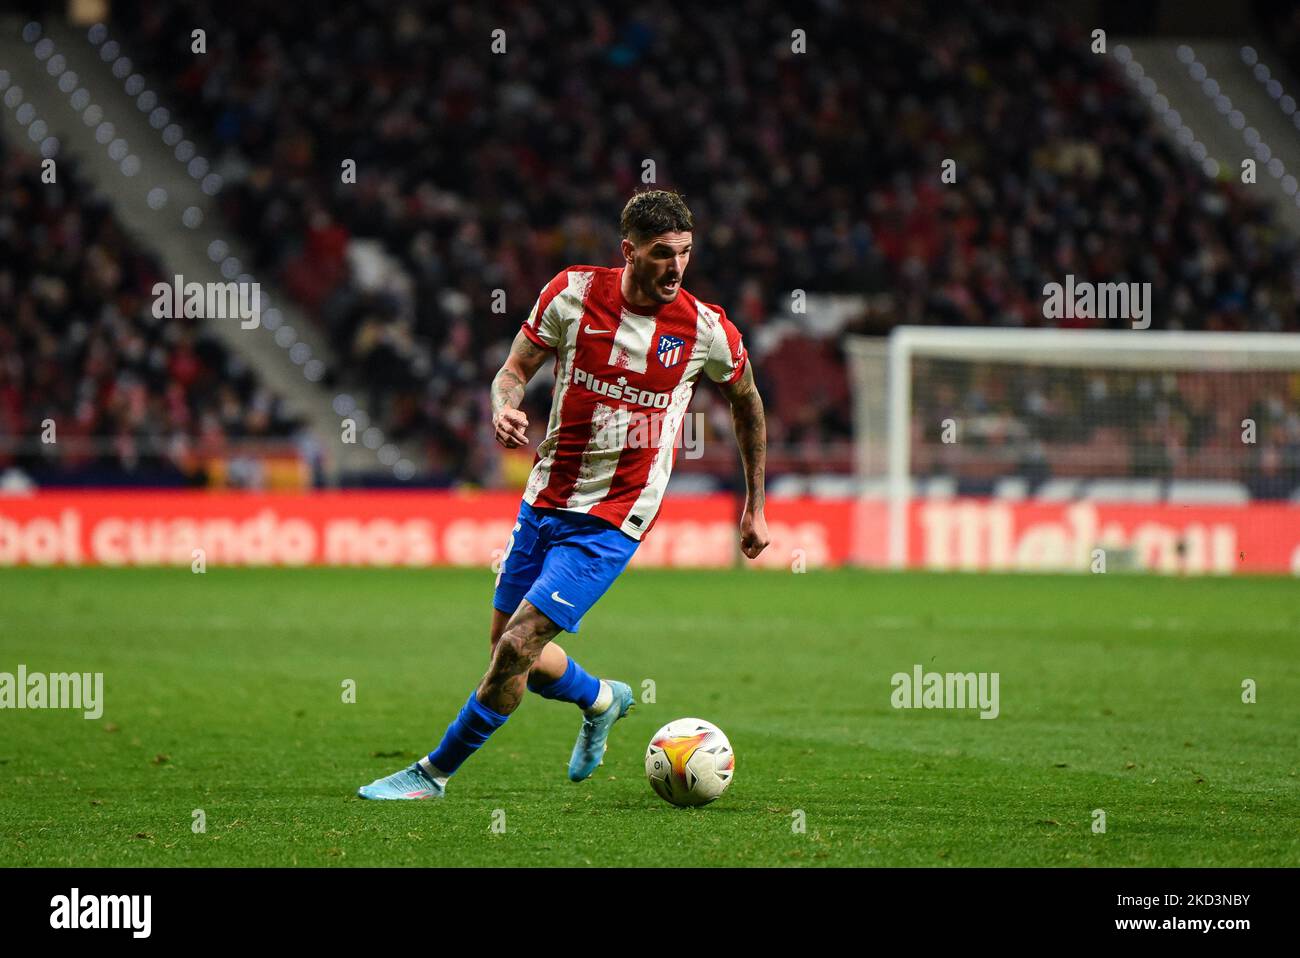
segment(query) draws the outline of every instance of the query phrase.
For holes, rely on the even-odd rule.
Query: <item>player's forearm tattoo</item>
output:
[[[503,408],[518,408],[526,391],[527,381],[511,368],[513,359],[515,364],[527,370],[535,369],[539,362],[545,355],[546,351],[539,347],[522,332],[517,333],[511,347],[510,357],[494,378],[491,389],[491,405],[493,416],[497,415]]]
[[[519,376],[507,367],[503,367],[497,374],[493,381],[491,389],[491,400],[492,412],[495,416],[505,408],[517,408],[525,393],[526,384]]]
[[[751,368],[747,368],[743,376],[726,394],[730,403],[734,430],[744,468],[747,491],[747,501],[750,508],[760,510],[764,508],[765,498],[764,485],[766,450],[765,414],[761,397],[755,385]]]

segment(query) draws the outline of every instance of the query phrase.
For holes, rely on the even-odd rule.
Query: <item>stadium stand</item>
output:
[[[0,139],[0,317],[0,473],[14,466],[41,485],[78,484],[188,485],[211,482],[213,470],[227,471],[231,442],[290,445],[299,424],[283,412],[278,398],[261,385],[238,357],[204,332],[201,319],[156,320],[152,315],[152,284],[162,278],[156,260],[127,236],[114,218],[110,202],[88,188],[68,162],[57,184],[40,183],[40,158]]]
[[[1271,208],[1223,179],[1210,179],[1167,139],[1110,58],[1091,55],[1077,25],[997,4],[888,2],[861,8],[828,6],[739,20],[726,8],[646,16],[602,6],[492,11],[469,4],[359,2],[327,9],[297,2],[212,9],[193,0],[126,0],[113,5],[112,31],[204,144],[224,180],[221,209],[256,251],[256,268],[274,277],[314,316],[343,359],[329,384],[353,390],[393,437],[423,443],[422,479],[439,484],[511,482],[519,470],[502,469],[486,427],[487,384],[538,290],[559,267],[576,262],[614,262],[618,208],[641,183],[642,160],[655,160],[657,184],[681,189],[697,213],[700,242],[686,285],[707,301],[722,303],[751,340],[769,410],[773,474],[849,470],[847,392],[839,332],[883,333],[897,324],[1044,326],[1041,288],[1072,270],[1101,281],[1151,282],[1157,329],[1300,331],[1296,238],[1277,226]],[[863,307],[832,329],[814,329],[791,308],[793,290],[862,297]],[[726,428],[717,397],[702,389],[695,402],[713,428]],[[730,480],[732,463],[708,457],[681,465]],[[497,28],[528,57],[496,57],[488,43]],[[963,189],[947,189],[937,177],[942,159],[955,158]],[[816,57],[791,52],[794,27],[816,40]],[[530,393],[533,424],[541,423],[548,398],[542,382]],[[208,31],[207,54],[186,52],[193,28]],[[341,182],[340,163],[356,161],[357,183]],[[493,312],[493,291],[505,291],[506,312]]]

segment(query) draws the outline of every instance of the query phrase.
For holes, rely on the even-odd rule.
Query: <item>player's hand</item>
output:
[[[747,507],[742,516],[740,527],[741,536],[740,541],[741,549],[745,556],[751,559],[755,558],[771,543],[765,518],[762,510],[752,510]]]
[[[521,410],[507,407],[502,409],[494,418],[493,422],[496,441],[505,448],[510,449],[528,445],[529,441],[526,435],[528,420],[526,414]]]

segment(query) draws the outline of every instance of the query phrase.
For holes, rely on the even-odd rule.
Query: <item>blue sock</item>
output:
[[[590,708],[599,694],[600,680],[584,671],[573,659],[569,657],[564,675],[550,683],[543,680],[537,683],[530,675],[527,688],[543,697],[573,703],[584,709]]]
[[[492,733],[505,723],[509,716],[498,713],[479,702],[474,691],[455,719],[448,727],[439,746],[428,757],[431,764],[444,774],[451,776],[464,761],[484,744]]]

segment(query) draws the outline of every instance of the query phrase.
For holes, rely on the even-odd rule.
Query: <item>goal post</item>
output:
[[[1084,571],[1101,563],[1167,572],[1300,571],[1300,335],[1167,331],[919,327],[895,327],[887,340],[851,337],[847,346],[853,390],[856,458],[862,496],[859,560],[867,564],[976,569],[1050,569]],[[872,534],[887,540],[869,548]]]

